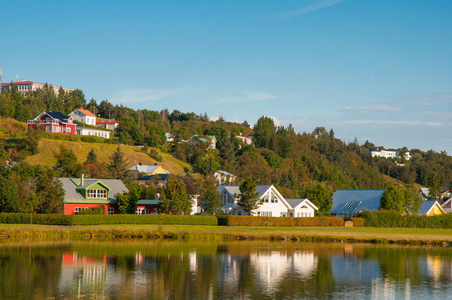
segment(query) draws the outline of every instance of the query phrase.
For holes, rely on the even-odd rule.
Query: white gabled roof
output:
[[[289,209],[291,209],[291,206],[286,200],[273,185],[257,185],[256,188],[256,192],[258,192],[258,197],[256,198],[260,199],[270,190],[271,190],[275,193],[285,206]],[[222,185],[217,188],[217,190],[220,194],[223,190],[225,190],[234,197],[235,197],[241,194],[240,189],[240,185]]]
[[[319,210],[318,209],[311,201],[306,198],[299,198],[297,199],[285,199],[289,204],[292,208],[293,209],[300,206],[307,205],[311,207],[315,210]]]

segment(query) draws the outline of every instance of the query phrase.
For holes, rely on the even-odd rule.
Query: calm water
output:
[[[192,243],[156,241],[128,241],[124,242],[99,242],[8,244],[0,244],[0,299],[304,299],[452,299],[452,249],[446,248],[397,247],[353,244],[310,244],[287,242],[206,242]]]

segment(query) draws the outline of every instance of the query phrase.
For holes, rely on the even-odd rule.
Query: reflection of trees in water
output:
[[[36,295],[45,295],[49,298],[58,298],[59,294],[57,288],[61,273],[61,256],[55,255],[68,248],[64,246],[48,249],[48,247],[34,246],[21,246],[17,247],[0,247],[0,299],[14,299],[20,295],[20,299],[36,299]]]
[[[382,247],[345,244],[316,245],[299,243],[254,243],[250,242],[228,243],[155,243],[147,245],[104,245],[42,247],[38,246],[0,247],[0,299],[14,299],[13,294],[20,294],[22,299],[30,299],[42,294],[43,298],[53,298],[87,296],[91,299],[101,298],[118,299],[257,299],[332,298],[351,290],[359,290],[364,297],[379,295],[394,295],[396,284],[403,293],[417,286],[425,286],[433,290],[442,282],[446,287],[451,279],[451,249],[443,248]],[[62,258],[65,253],[74,253],[74,261],[68,262],[69,257]]]

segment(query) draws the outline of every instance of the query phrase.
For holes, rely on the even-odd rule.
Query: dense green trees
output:
[[[222,201],[220,200],[220,196],[217,190],[217,183],[215,177],[212,175],[208,175],[202,180],[200,189],[200,193],[198,199],[198,201],[204,212],[211,214],[216,214],[223,205]]]
[[[118,146],[113,154],[110,158],[107,168],[109,174],[111,178],[119,179],[126,183],[130,182],[131,178],[131,177],[128,171],[128,161],[124,158],[124,154],[121,150],[121,146]]]
[[[241,193],[239,197],[238,203],[245,211],[251,215],[253,210],[258,208],[261,203],[257,198],[258,197],[258,193],[256,191],[256,187],[257,185],[255,181],[250,177],[249,177],[241,184],[239,188]]]
[[[303,184],[302,189],[302,197],[310,200],[313,204],[317,206],[318,210],[315,215],[321,216],[325,216],[330,212],[332,208],[332,204],[333,188],[325,182],[319,182],[315,180],[308,183]]]
[[[389,186],[385,191],[381,199],[381,204],[380,209],[385,210],[391,211],[399,213],[417,214],[423,202],[419,195],[416,191],[411,188],[402,187],[394,186]]]
[[[191,212],[192,202],[189,196],[186,191],[185,185],[182,179],[175,176],[168,176],[168,178],[165,186],[160,189],[160,198],[162,201],[162,207],[163,212],[171,214],[188,214]]]

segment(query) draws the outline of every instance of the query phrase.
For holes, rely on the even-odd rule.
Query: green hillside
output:
[[[46,139],[42,139],[39,144],[39,153],[26,158],[25,161],[33,165],[52,166],[56,164],[56,159],[53,153],[59,153],[60,144],[68,149],[73,150],[77,157],[78,162],[83,163],[91,149],[94,149],[99,162],[104,164],[108,163],[109,158],[116,149],[118,145],[113,144],[91,143],[87,143],[79,141],[66,141]],[[185,174],[184,168],[192,170],[190,165],[166,153],[159,151],[159,153],[163,159],[160,163],[142,151],[142,147],[137,146],[121,145],[121,149],[124,154],[125,159],[127,159],[130,167],[140,162],[145,165],[149,165],[158,164],[167,170],[172,174]]]

